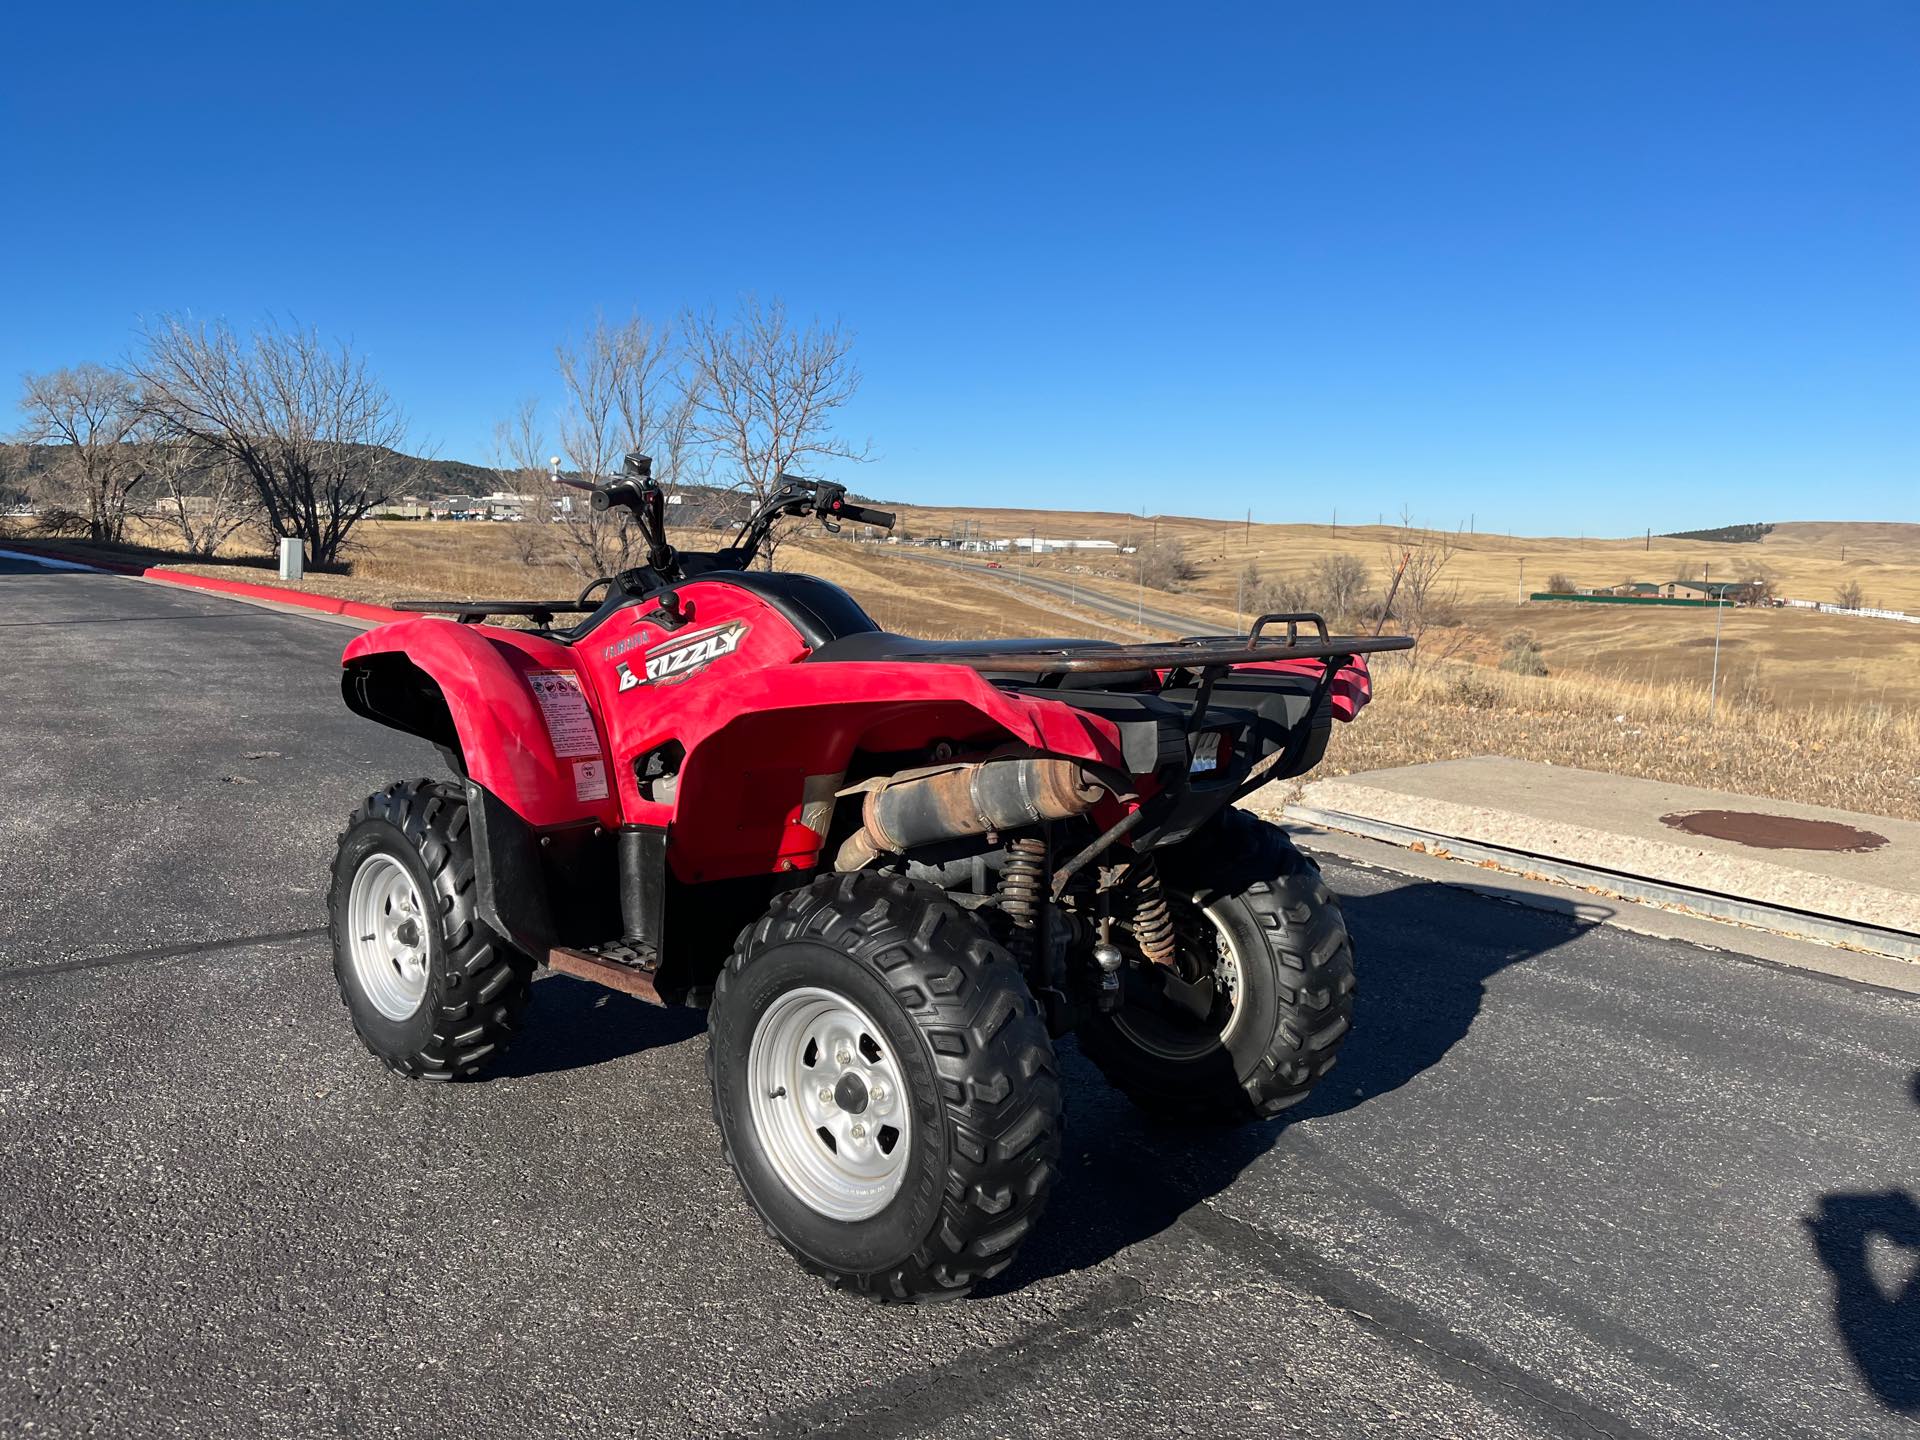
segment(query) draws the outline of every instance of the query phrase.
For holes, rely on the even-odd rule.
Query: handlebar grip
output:
[[[897,520],[894,512],[861,506],[849,503],[841,506],[841,514],[859,523],[869,524],[886,529],[891,529]]]

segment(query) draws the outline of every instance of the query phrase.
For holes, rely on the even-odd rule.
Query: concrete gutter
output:
[[[1496,901],[1562,915],[1586,925],[1604,925],[1655,938],[1679,942],[1770,966],[1817,974],[1841,982],[1920,997],[1920,964],[1711,918],[1687,910],[1628,899],[1595,886],[1575,885],[1464,860],[1449,851],[1437,855],[1289,818],[1282,823],[1306,852],[1380,871],[1439,884]]]
[[[1598,893],[1912,962],[1920,962],[1920,824],[1490,756],[1312,782],[1286,813],[1291,820],[1510,873],[1544,878]],[[1661,817],[1708,809],[1843,824],[1871,832],[1885,843],[1865,853],[1765,848],[1674,830]]]

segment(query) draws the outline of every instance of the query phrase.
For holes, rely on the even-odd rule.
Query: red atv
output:
[[[708,1064],[716,1123],[746,1196],[802,1264],[834,1283],[889,1301],[956,1295],[1007,1266],[1045,1201],[1058,1154],[1062,1101],[1053,1038],[1070,1030],[1111,1081],[1145,1107],[1188,1115],[1262,1117],[1299,1101],[1331,1067],[1349,1022],[1354,975],[1338,903],[1280,829],[1232,806],[1253,789],[1316,764],[1336,713],[1349,719],[1368,694],[1363,652],[1406,648],[1406,638],[1329,638],[1317,616],[1264,616],[1250,634],[1130,646],[1060,639],[935,643],[882,631],[847,593],[814,577],[750,569],[769,528],[788,515],[890,527],[893,516],[849,502],[841,485],[789,477],[724,550],[680,554],[666,541],[661,493],[639,455],[592,503],[631,512],[649,563],[592,585],[576,602],[405,605],[430,614],[372,629],[346,647],[342,692],[353,711],[437,743],[458,779],[403,781],[368,799],[341,837],[329,896],[336,979],[358,1034],[400,1074],[441,1079],[474,1076],[503,1053],[541,965],[655,1002],[710,1005]],[[523,617],[534,629],[483,625],[492,616]]]

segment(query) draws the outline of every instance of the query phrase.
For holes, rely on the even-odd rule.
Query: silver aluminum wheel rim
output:
[[[774,1172],[790,1192],[815,1212],[844,1223],[867,1219],[884,1209],[904,1183],[913,1128],[903,1070],[887,1037],[862,1009],[835,991],[806,986],[782,994],[760,1017],[751,1040],[747,1062],[751,1117],[760,1146]],[[864,1093],[866,1103],[858,1112],[846,1109],[836,1095],[846,1093],[849,1075]]]
[[[1162,1041],[1153,1026],[1136,1023],[1124,1007],[1112,1013],[1111,1021],[1137,1045],[1148,1053],[1177,1062],[1194,1060],[1228,1045],[1242,1019],[1244,974],[1241,957],[1221,906],[1205,906],[1200,910],[1211,926],[1217,941],[1215,958],[1209,972],[1218,990],[1231,1007],[1224,1025],[1212,1036],[1196,1025],[1191,1043],[1183,1041],[1170,1045]]]
[[[428,921],[414,879],[397,858],[378,851],[365,858],[353,876],[348,899],[349,947],[355,977],[363,994],[381,1015],[399,1023],[411,1018],[423,1003],[428,985],[430,955]]]
[[[1242,1012],[1241,1000],[1243,977],[1242,967],[1236,944],[1229,928],[1216,906],[1207,906],[1203,911],[1215,928],[1220,944],[1220,954],[1213,972],[1216,985],[1224,995],[1231,1007],[1227,1022],[1220,1034],[1222,1045],[1227,1043],[1241,1020]]]

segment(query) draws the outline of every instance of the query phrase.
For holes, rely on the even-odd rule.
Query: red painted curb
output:
[[[159,567],[153,567],[139,572],[142,577],[171,584],[273,602],[329,614],[383,623],[410,618],[406,613],[372,604],[274,586],[207,576]]]
[[[8,540],[7,547],[69,561],[106,572],[142,578],[186,587],[268,601],[330,614],[382,623],[417,617],[382,606],[274,586],[201,575],[160,566],[141,566],[77,555],[52,546]]]

